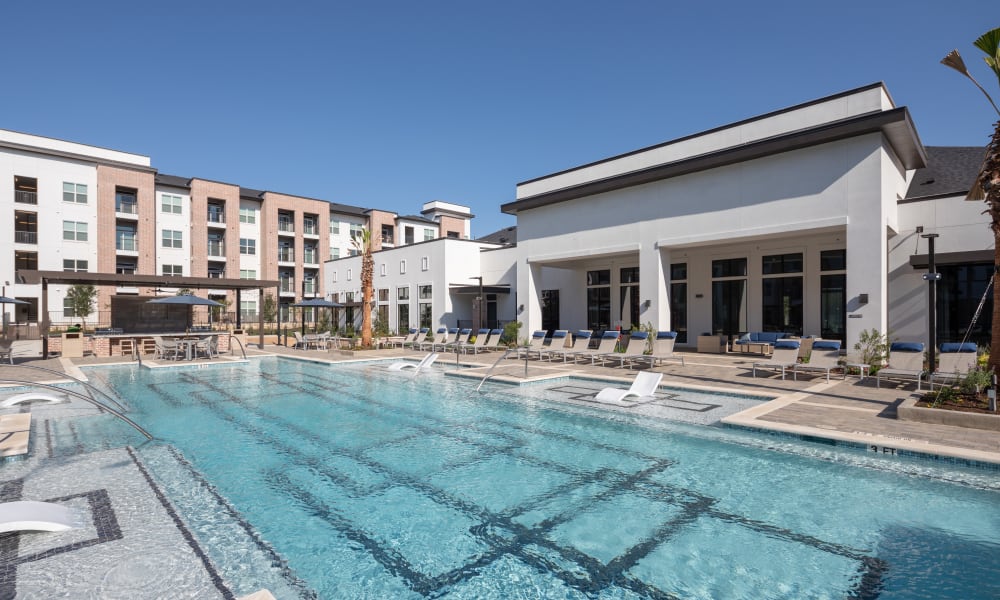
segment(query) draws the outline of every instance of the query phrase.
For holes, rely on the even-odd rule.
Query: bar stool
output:
[[[155,354],[156,350],[156,343],[155,339],[151,338],[143,338],[141,341],[142,355],[148,355]]]
[[[132,356],[135,351],[135,343],[133,339],[129,338],[124,338],[119,341],[119,348],[121,356]]]

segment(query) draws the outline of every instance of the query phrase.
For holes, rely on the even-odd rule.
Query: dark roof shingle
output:
[[[476,239],[476,241],[483,242],[510,245],[516,244],[517,240],[517,230],[516,226],[509,226]]]
[[[907,200],[911,199],[947,195],[963,195],[968,192],[976,177],[982,164],[985,153],[985,147],[950,147],[926,146],[928,157],[927,166],[915,171],[906,195]]]

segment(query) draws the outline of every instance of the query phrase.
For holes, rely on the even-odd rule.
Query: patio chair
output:
[[[588,345],[592,335],[592,331],[586,330],[580,330],[573,334],[568,341],[570,344],[564,344],[558,347],[551,346],[544,352],[550,362],[560,356],[565,364],[568,357],[575,354]]]
[[[793,368],[793,379],[797,381],[797,374],[801,372],[825,372],[827,382],[830,382],[830,371],[834,369],[843,369],[843,376],[846,380],[846,371],[840,363],[840,350],[841,344],[840,340],[813,340],[809,363],[795,364]]]
[[[448,329],[444,327],[440,327],[433,336],[420,342],[417,347],[420,350],[432,350],[437,345],[441,345],[446,344],[449,340],[448,333]]]
[[[552,355],[558,351],[566,348],[567,342],[569,342],[568,335],[568,330],[555,330],[552,335],[550,344],[548,347],[544,347],[539,352],[539,359],[546,357],[546,355],[551,362]]]
[[[527,346],[518,347],[517,352],[517,358],[519,359],[523,357],[530,358],[532,353],[536,353],[541,359],[541,353],[544,348],[544,344],[546,337],[546,330],[539,330],[533,332],[530,340]]]
[[[42,531],[57,532],[82,527],[83,522],[79,513],[74,510],[56,503],[32,501],[13,501],[0,504],[0,533],[19,531]]]
[[[921,380],[923,372],[924,352],[924,344],[920,342],[895,342],[890,345],[889,354],[889,365],[879,370],[876,375],[876,384],[878,389],[882,378],[891,379],[915,380],[917,384],[917,391],[921,391]]]
[[[575,363],[578,358],[589,358],[592,365],[598,357],[609,354],[614,351],[615,346],[617,345],[619,334],[618,330],[605,330],[601,337],[597,348],[593,349],[583,349],[577,352],[573,353]]]
[[[218,356],[217,343],[217,336],[203,336],[196,341],[193,350],[195,358],[200,354],[206,358],[211,359]]]
[[[644,357],[647,347],[648,333],[644,331],[632,331],[629,337],[623,352],[612,352],[606,355],[607,359],[613,360],[617,359],[621,363],[617,366],[624,368],[626,362]]]
[[[439,355],[438,353],[430,353],[418,362],[408,361],[398,361],[391,364],[387,367],[387,370],[394,371],[401,371],[413,368],[415,373],[429,367],[435,362]]]
[[[503,329],[499,328],[489,330],[489,339],[486,346],[486,349],[491,350],[499,350],[508,348],[505,344],[501,344],[501,339],[503,335]]]
[[[441,337],[431,345],[431,350],[435,351],[439,350],[444,351],[457,342],[460,336],[460,329],[456,328],[451,328],[446,330],[445,335]]]
[[[447,351],[457,351],[466,345],[472,332],[472,328],[463,328],[458,331],[457,336],[442,348]]]
[[[13,364],[12,353],[12,346],[13,340],[4,339],[0,339],[0,360],[6,357],[6,358],[11,365]]]
[[[800,346],[799,340],[781,339],[774,342],[773,347],[773,352],[768,360],[753,363],[752,368],[753,377],[756,377],[756,373],[758,369],[772,370],[780,370],[782,379],[785,379],[786,370],[794,367],[797,363],[798,353]]]
[[[488,351],[487,347],[487,343],[489,336],[491,330],[484,328],[478,330],[473,343],[461,346],[462,351],[467,353],[471,352],[478,355],[478,351]]]
[[[425,341],[429,328],[425,327],[416,330],[410,329],[416,333],[411,340],[404,340],[400,345],[404,348],[409,347],[413,349],[417,348],[419,344]]]
[[[166,339],[160,336],[154,336],[155,347],[154,358],[178,360],[180,357],[180,345],[176,340],[170,339]]]
[[[978,351],[976,344],[972,343],[945,343],[940,346],[939,365],[929,376],[929,384],[932,390],[935,382],[940,382],[950,380],[955,381],[961,379],[970,371],[977,367]]]
[[[656,335],[653,341],[653,349],[652,354],[635,356],[630,360],[630,370],[633,363],[649,360],[650,364],[648,368],[652,369],[657,363],[661,363],[666,360],[678,360],[683,367],[685,358],[681,355],[674,355],[674,347],[677,336],[677,332],[669,331],[657,331]]]
[[[401,339],[387,338],[387,344],[391,347],[404,347],[408,344],[412,344],[418,335],[418,329],[414,328],[410,328],[405,336]]]
[[[293,349],[306,349],[306,342],[304,338],[300,332],[295,331],[293,334],[295,341],[293,345]]]
[[[635,403],[624,402],[625,398],[632,396],[639,398],[652,397],[658,388],[664,374],[647,371],[641,371],[637,373],[636,378],[628,390],[610,387],[602,389],[595,397],[596,401],[603,403],[613,404],[627,407],[634,406]]]

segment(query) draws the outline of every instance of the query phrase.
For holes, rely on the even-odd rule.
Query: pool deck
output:
[[[53,454],[53,435],[62,420],[91,414],[97,410],[77,398],[68,403],[1,409],[2,413],[32,412],[32,439],[27,457],[0,463],[0,500],[48,500],[72,507],[83,515],[85,527],[60,533],[0,533],[0,597],[91,597],[114,598],[151,597],[234,598],[256,592],[223,580],[166,497],[170,496],[148,472],[158,466],[148,452],[145,459],[130,448],[113,448],[92,452]],[[874,379],[809,377],[796,381],[769,372],[752,378],[750,368],[761,356],[683,353],[686,365],[670,362],[654,369],[664,374],[663,385],[721,389],[774,398],[722,419],[729,426],[863,445],[871,451],[890,456],[904,450],[933,456],[1000,465],[1000,433],[896,420],[896,406],[916,393],[914,384],[876,388]],[[492,379],[510,382],[539,381],[572,375],[607,380],[616,387],[627,387],[636,371],[597,365],[531,361],[507,359],[495,367]],[[62,374],[85,379],[87,366],[121,364],[122,358],[42,359],[23,350],[15,355],[16,366],[0,368],[0,379],[39,382],[66,381]],[[273,355],[319,362],[418,359],[427,353],[395,349],[373,351],[299,350],[269,345],[262,350],[249,349],[250,358]],[[441,354],[439,365],[459,361],[464,368],[450,373],[469,377],[476,384],[501,355],[493,352],[475,355]],[[265,541],[247,540],[246,546],[257,546],[244,562],[260,572],[274,564]],[[277,598],[312,597],[293,581],[283,589],[281,577],[275,577],[280,585],[272,590]],[[237,357],[225,356],[212,361],[200,360],[196,365],[231,364]],[[160,461],[183,460],[163,451]],[[184,577],[165,573],[174,564]],[[183,361],[166,366],[191,366]]]

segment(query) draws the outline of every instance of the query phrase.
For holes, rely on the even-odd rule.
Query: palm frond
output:
[[[1000,27],[987,32],[978,38],[974,43],[976,47],[984,52],[988,56],[984,57],[987,64],[998,77],[998,82],[1000,82]]]

